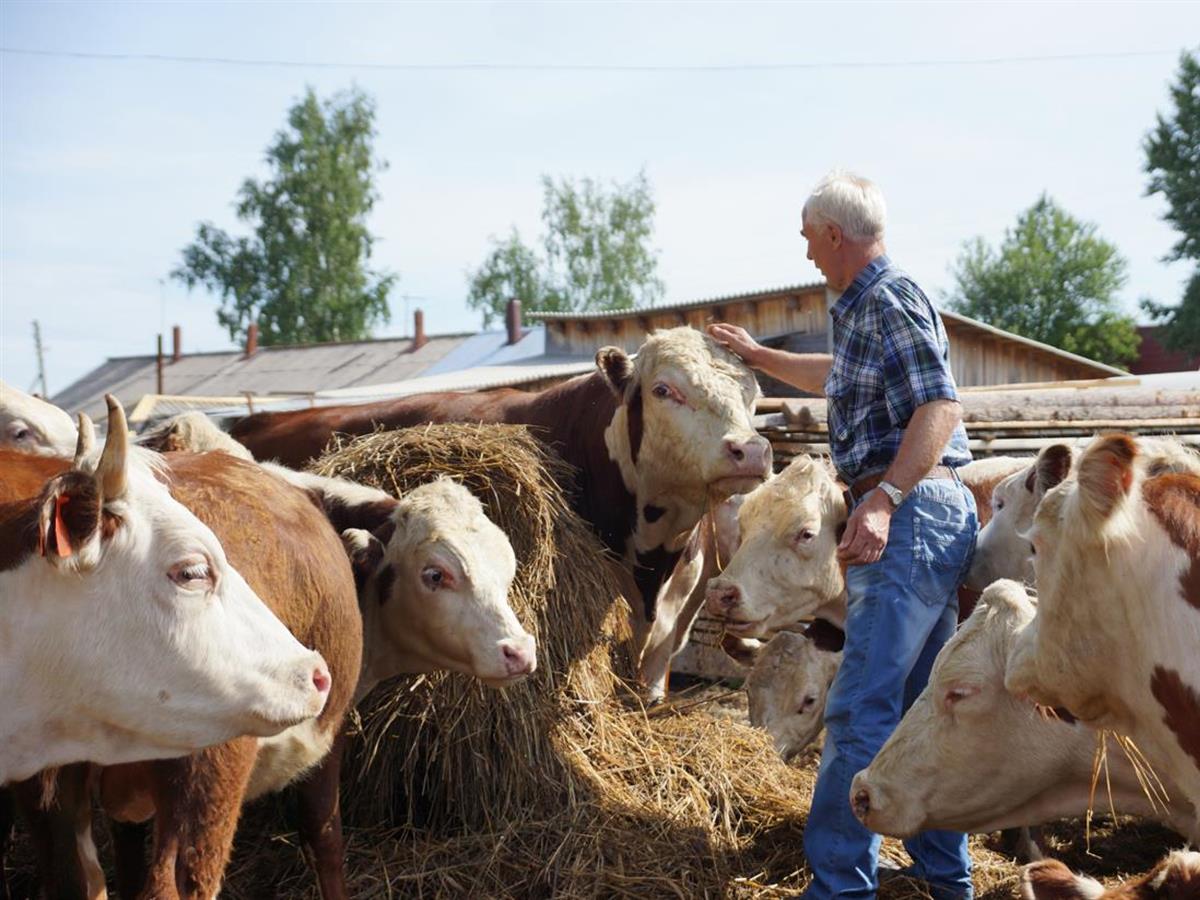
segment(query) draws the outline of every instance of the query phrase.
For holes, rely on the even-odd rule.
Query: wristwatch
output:
[[[904,494],[899,488],[887,481],[880,481],[877,486],[887,497],[893,508],[897,508],[904,499]]]

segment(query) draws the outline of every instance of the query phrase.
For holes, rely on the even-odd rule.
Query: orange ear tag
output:
[[[59,494],[55,500],[55,533],[58,555],[62,558],[68,558],[73,552],[68,531],[62,515],[62,509],[70,501],[70,496],[66,494]]]

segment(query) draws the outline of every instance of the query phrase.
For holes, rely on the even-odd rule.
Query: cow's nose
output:
[[[710,608],[719,612],[727,612],[733,609],[738,603],[740,599],[740,589],[735,585],[721,585],[710,591],[708,601]]]
[[[759,473],[766,468],[770,444],[760,434],[746,440],[739,440],[727,439],[724,444],[726,454],[739,471]]]
[[[331,677],[327,668],[322,664],[313,669],[312,678],[312,682],[314,687],[318,693],[323,695],[328,693],[331,685]]]
[[[536,668],[536,655],[531,647],[522,646],[518,641],[503,641],[500,645],[503,655],[505,668],[508,675],[514,676],[531,674]]]

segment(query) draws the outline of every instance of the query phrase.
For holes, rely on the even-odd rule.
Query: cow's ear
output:
[[[754,666],[764,647],[763,643],[755,639],[739,638],[725,633],[721,641],[721,648],[732,660],[743,667],[750,668]]]
[[[1027,480],[1027,488],[1032,487],[1037,497],[1044,496],[1047,491],[1059,484],[1066,478],[1070,471],[1072,463],[1072,455],[1069,446],[1057,444],[1044,449],[1037,458],[1032,475],[1033,485]]]
[[[1081,508],[1085,513],[1100,519],[1107,519],[1130,491],[1133,484],[1133,467],[1138,451],[1133,438],[1124,434],[1111,434],[1096,439],[1084,452],[1078,467],[1078,479]]]
[[[622,349],[614,346],[601,347],[597,352],[595,359],[597,367],[604,375],[614,393],[619,397],[623,396],[633,377],[634,368],[632,360]]]
[[[97,480],[88,473],[70,469],[49,481],[40,496],[38,551],[56,565],[80,569],[90,568],[98,559],[94,542],[100,530],[102,518],[102,499]]]
[[[351,563],[357,589],[361,593],[369,577],[378,569],[383,557],[384,545],[375,535],[363,529],[349,528],[342,531],[341,535],[344,546]]]

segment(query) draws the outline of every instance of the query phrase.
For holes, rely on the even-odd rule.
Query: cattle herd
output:
[[[746,668],[751,722],[770,731],[780,755],[793,756],[815,741],[841,653],[846,581],[835,551],[848,514],[842,487],[826,461],[802,456],[773,476],[769,444],[752,427],[757,382],[740,360],[697,331],[680,327],[651,336],[633,359],[614,347],[599,351],[596,371],[547,390],[425,395],[370,404],[250,415],[223,433],[202,416],[188,415],[132,440],[120,405],[111,395],[102,447],[91,422],[0,384],[0,674],[10,689],[0,717],[0,898],[8,898],[3,863],[14,809],[19,809],[39,859],[39,880],[47,896],[103,897],[107,889],[90,828],[96,807],[117,824],[153,823],[148,856],[141,830],[112,827],[116,887],[121,896],[212,898],[220,889],[242,803],[294,784],[300,837],[325,900],[346,896],[338,789],[345,715],[378,682],[400,674],[456,670],[495,688],[517,683],[537,669],[537,650],[506,599],[518,565],[510,542],[468,490],[444,477],[397,498],[368,487],[303,471],[336,435],[441,422],[523,423],[572,466],[565,494],[627,577],[645,698],[663,699],[670,665],[701,611],[723,623],[725,650]],[[1098,737],[1108,734],[1126,752],[1108,752],[1101,793],[1121,811],[1156,818],[1192,842],[1200,835],[1200,456],[1172,439],[1106,434],[1079,446],[1051,445],[1033,459],[983,459],[959,471],[977,499],[983,525],[960,605],[960,628],[938,657],[929,684],[868,768],[858,774],[847,801],[867,828],[900,838],[930,828],[975,831],[1019,829],[1085,813],[1096,803]],[[1021,889],[1028,898],[1200,897],[1200,854],[1182,849],[1115,894],[1047,859],[1024,868]],[[1026,831],[1022,852],[1037,859],[1037,843]]]

